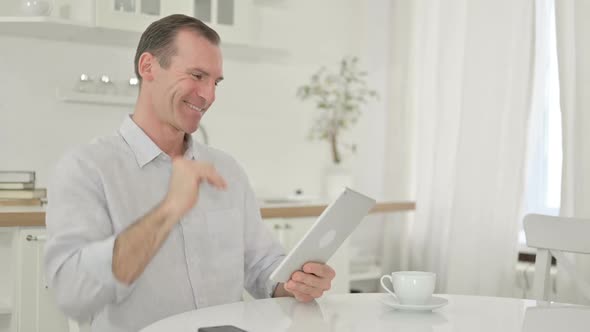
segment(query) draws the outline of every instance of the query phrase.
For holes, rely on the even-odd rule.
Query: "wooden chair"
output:
[[[571,262],[562,252],[567,252],[583,254],[590,254],[590,219],[584,219],[550,216],[535,214],[530,214],[524,217],[524,228],[526,236],[527,246],[537,249],[535,265],[535,271],[533,287],[533,297],[538,300],[550,300],[551,281],[550,277],[551,259],[553,255],[559,263],[561,270],[566,270],[579,289],[586,297],[590,298],[590,285],[575,272],[575,266]]]

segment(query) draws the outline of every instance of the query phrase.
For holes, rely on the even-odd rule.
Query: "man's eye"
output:
[[[198,80],[199,80],[203,79],[203,75],[201,74],[191,74],[193,77],[194,78]]]

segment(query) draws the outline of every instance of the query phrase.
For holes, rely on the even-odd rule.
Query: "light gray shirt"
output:
[[[162,318],[194,309],[241,300],[244,288],[257,298],[270,297],[276,285],[268,277],[284,257],[284,252],[261,219],[255,196],[244,172],[234,159],[219,151],[192,141],[188,135],[185,158],[211,162],[229,184],[225,192],[202,183],[198,203],[177,224],[139,278],[131,286],[126,286],[116,280],[112,272],[113,247],[116,236],[159,204],[167,192],[173,161],[127,116],[117,135],[100,138],[66,155],[58,164],[50,186],[46,220],[48,236],[45,251],[45,270],[50,285],[55,291],[58,304],[66,315],[77,320],[91,320],[92,330],[103,332],[136,331]]]

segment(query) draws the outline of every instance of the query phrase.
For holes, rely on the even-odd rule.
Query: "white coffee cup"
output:
[[[436,274],[431,272],[413,271],[401,271],[397,272],[393,272],[391,275],[383,275],[380,280],[382,287],[392,295],[396,296],[401,304],[416,305],[423,305],[428,303],[431,299],[434,291],[436,279]],[[389,289],[383,281],[387,279],[393,284],[393,290]]]

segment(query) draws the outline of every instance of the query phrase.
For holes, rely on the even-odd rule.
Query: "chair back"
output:
[[[576,274],[574,265],[562,253],[567,252],[583,254],[590,254],[590,219],[585,219],[551,216],[535,214],[530,214],[524,217],[524,228],[526,236],[527,246],[537,249],[535,264],[535,271],[533,287],[533,295],[536,300],[549,300],[551,287],[550,277],[551,257],[555,256],[560,265],[569,273],[571,278],[584,293],[590,293],[590,285]]]

